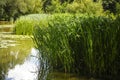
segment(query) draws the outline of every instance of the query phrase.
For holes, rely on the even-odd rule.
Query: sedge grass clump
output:
[[[108,17],[103,16],[83,15],[59,14],[55,14],[50,17],[49,18],[46,24],[40,24],[37,26],[35,28],[33,36],[34,36],[34,40],[37,46],[36,46],[39,50],[40,51],[43,58],[44,59],[48,62],[50,66],[52,66],[54,70],[56,69],[61,71],[68,72],[74,72],[83,75],[95,77],[108,78],[111,76],[110,78],[112,78],[116,79],[116,78],[119,74],[120,67],[119,63],[120,59],[119,48],[120,50],[119,42],[120,44],[119,36],[120,32],[119,28],[120,22],[119,17],[115,19]]]
[[[15,26],[14,31],[16,34],[25,35],[31,35],[33,32],[33,27],[38,24],[39,24],[39,21],[44,19],[49,15],[45,14],[29,14],[31,15],[22,16],[15,21]]]
[[[41,52],[44,58],[47,57],[48,60],[55,69],[59,68],[60,70],[69,71],[70,69],[70,65],[72,64],[73,60],[71,56],[71,52],[69,48],[69,45],[67,35],[64,35],[68,33],[68,29],[66,28],[68,28],[66,24],[68,24],[68,21],[73,19],[70,18],[72,17],[68,17],[66,16],[71,16],[67,14],[62,16],[57,14],[56,15],[52,15],[48,21],[48,25],[40,24],[40,26],[35,29],[34,35],[34,39],[36,43],[38,48]]]
[[[111,78],[117,78],[115,77],[119,75],[119,72],[120,68],[118,67],[119,59],[119,51],[118,47],[119,43],[119,28],[120,22],[119,17],[114,20],[114,19],[110,17],[98,16],[89,16],[87,17],[79,18],[77,22],[76,23],[76,18],[74,21],[78,26],[75,27],[77,28],[75,32],[78,37],[71,36],[69,40],[70,40],[71,52],[72,52],[76,53],[72,56],[74,56],[73,60],[74,59],[75,66],[79,72],[83,71],[83,74],[87,74],[87,75],[95,77],[99,77],[108,78],[108,76],[111,76]]]

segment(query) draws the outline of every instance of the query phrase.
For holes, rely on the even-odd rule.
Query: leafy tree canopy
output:
[[[40,13],[42,8],[42,6],[40,5],[42,5],[40,0],[0,0],[0,20],[10,20],[12,17],[15,18],[21,15],[23,15],[31,13]]]
[[[65,12],[70,13],[91,13],[95,14],[97,13],[101,14],[103,11],[104,8],[104,11],[108,11],[115,14],[117,13],[118,15],[120,12],[120,0],[0,0],[0,20],[8,20],[15,19],[20,16],[23,15],[37,13],[67,13]]]

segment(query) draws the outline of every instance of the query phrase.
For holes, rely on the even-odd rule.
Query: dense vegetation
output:
[[[94,77],[106,79],[120,79],[119,77],[120,71],[120,52],[119,54],[120,46],[120,1],[118,0],[31,0],[23,0],[25,1],[19,0],[1,0],[0,3],[0,11],[1,9],[0,16],[0,20],[9,20],[12,18],[20,17],[15,21],[15,26],[14,30],[16,34],[29,35],[33,35],[33,39],[36,45],[36,47],[40,52],[41,67],[40,72],[40,77],[43,77],[46,72],[48,72],[47,69],[52,68],[53,72],[55,70],[66,72],[68,72],[75,73],[79,75],[84,75],[90,77]],[[16,4],[11,5],[11,2],[13,2]],[[43,13],[41,14],[34,14],[36,13]],[[25,15],[26,16],[21,16],[21,15]],[[33,5],[35,6],[30,6]],[[29,14],[31,15],[26,15]],[[45,73],[44,70],[46,71]]]
[[[15,19],[22,15],[30,14],[41,13],[67,13],[65,12],[70,13],[81,13],[90,12],[95,13],[96,11],[99,13],[101,13],[101,10],[104,9],[106,12],[106,10],[110,11],[110,12],[115,14],[120,13],[120,1],[118,0],[31,0],[33,1],[29,0],[0,0],[0,20],[6,20],[8,21],[13,20],[17,20]],[[99,10],[100,12],[98,12]]]
[[[25,35],[31,35],[33,33],[33,29],[35,25],[39,24],[41,20],[44,21],[45,21],[45,19],[50,15],[44,14],[32,14],[30,15],[22,16],[18,19],[15,21],[15,24],[14,33],[20,35],[20,34]]]
[[[43,63],[48,63],[48,66],[52,66],[53,70],[57,70],[67,72],[73,72],[82,75],[84,75],[92,77],[97,77],[111,79],[115,79],[119,78],[120,70],[120,63],[119,65],[120,59],[120,52],[119,54],[120,46],[120,37],[119,39],[120,33],[120,18],[119,16],[114,19],[110,17],[101,16],[87,15],[82,15],[76,14],[78,15],[64,14],[57,14],[51,16],[47,23],[42,23],[35,27],[34,36],[34,40],[37,45],[37,47],[41,53],[43,58],[45,62]]]
[[[18,17],[22,15],[33,13],[40,13],[41,11],[41,7],[42,9],[41,4],[41,0],[0,0],[0,20],[8,20],[8,21],[12,19],[16,19]]]
[[[103,8],[101,2],[94,3],[94,2],[90,0],[86,0],[81,2],[79,1],[73,1],[75,2],[70,1],[73,3],[66,3],[68,2],[64,3],[66,2],[61,3],[57,0],[52,0],[51,3],[52,4],[48,6],[46,3],[47,6],[44,11],[46,14],[46,15],[44,14],[34,14],[30,15],[22,16],[15,21],[15,27],[16,25],[15,29],[15,33],[18,34],[25,34],[23,35],[28,34],[32,34],[33,28],[36,24],[39,24],[39,21],[42,20],[44,21],[42,22],[46,21],[42,19],[46,19],[44,18],[47,17],[47,15],[50,15],[56,13],[70,13],[74,14],[78,13],[83,14],[91,14],[100,15],[104,15]]]

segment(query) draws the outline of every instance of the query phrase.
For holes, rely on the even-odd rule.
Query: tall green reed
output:
[[[37,45],[37,46],[41,52],[43,56],[43,57],[47,57],[48,61],[50,61],[51,64],[55,66],[52,67],[57,68],[64,68],[65,71],[69,69],[71,67],[69,66],[72,62],[72,58],[70,52],[68,40],[66,35],[64,34],[67,34],[68,30],[67,32],[67,27],[63,26],[65,25],[64,21],[66,20],[67,17],[66,16],[62,16],[62,17],[58,15],[59,16],[51,16],[51,18],[54,18],[49,20],[47,26],[44,25],[44,23],[41,25],[43,26],[41,26],[35,30],[34,37],[35,41]],[[63,67],[60,66],[62,65]],[[65,20],[64,19],[65,17]],[[69,18],[68,19],[69,21]]]
[[[67,14],[54,14],[56,15],[51,15],[46,21],[46,23],[41,22],[38,26],[35,27],[34,34],[33,33],[35,44],[36,42],[37,47],[41,53],[42,57],[54,68],[52,69],[57,69],[61,71],[61,70],[67,72],[73,72],[85,75],[96,77],[100,77],[107,78],[105,77],[110,76],[113,78],[117,78],[115,77],[119,75],[120,66],[119,64],[120,58],[119,50],[120,48],[119,43],[120,43],[119,39],[120,32],[119,28],[120,23],[120,19],[119,17],[115,19],[114,19],[110,17],[101,16],[85,15],[79,15],[73,14],[75,15]]]
[[[16,34],[23,35],[32,35],[34,26],[40,23],[39,22],[39,21],[44,19],[48,17],[48,15],[46,14],[32,14],[28,15],[22,16],[15,21],[15,26],[14,31]]]

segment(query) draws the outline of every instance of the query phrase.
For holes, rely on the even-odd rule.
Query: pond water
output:
[[[6,35],[0,34],[0,80],[38,80],[38,75],[39,61],[37,57],[39,52],[38,50],[34,48],[34,45],[30,37],[26,36],[24,36],[18,35],[20,36],[14,35]],[[48,78],[48,80],[87,80],[87,79],[80,77],[82,78],[77,77],[77,76],[72,74],[68,74],[57,72],[53,72],[52,74],[51,72]]]
[[[37,73],[38,62],[37,58],[34,57],[37,56],[38,52],[38,50],[37,50],[33,47],[33,43],[31,39],[25,36],[8,35],[0,35],[0,80],[35,80],[35,79],[37,80]]]

